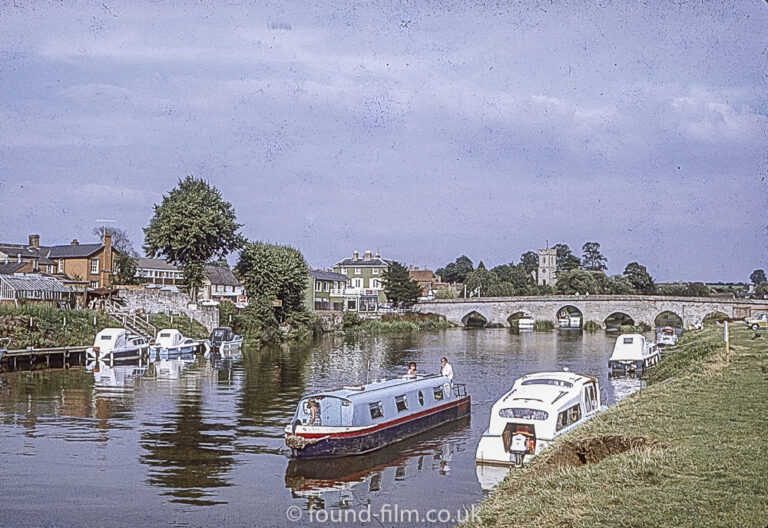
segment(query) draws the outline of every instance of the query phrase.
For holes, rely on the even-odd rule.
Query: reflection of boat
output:
[[[447,377],[440,375],[429,375],[380,380],[361,386],[349,386],[316,394],[301,399],[291,422],[285,429],[285,442],[296,458],[334,457],[366,453],[470,414],[470,399],[463,384],[452,384]]]
[[[654,344],[647,341],[644,336],[637,334],[622,334],[617,338],[612,355],[609,360],[608,365],[609,369],[616,371],[623,371],[626,373],[641,372],[645,369],[654,365],[659,361],[660,357],[658,347]]]
[[[179,379],[183,370],[194,363],[194,359],[187,359],[178,358],[174,359],[161,359],[154,362],[155,375],[159,379]]]
[[[107,362],[101,361],[88,364],[87,368],[93,372],[95,385],[100,386],[110,386],[114,387],[130,385],[137,378],[141,377],[146,371],[148,367],[135,364],[133,365],[122,364],[115,366],[110,366]]]
[[[191,359],[197,350],[199,345],[198,341],[183,336],[179,330],[173,329],[163,329],[158,334],[154,344],[149,348],[149,358],[153,361],[158,358],[166,359],[173,358],[187,358]]]
[[[511,390],[496,402],[492,408],[489,427],[482,436],[476,452],[476,461],[485,464],[519,465],[537,454],[557,437],[563,435],[592,417],[600,410],[600,397],[597,380],[591,377],[568,372],[544,372],[524,376],[516,380]]]
[[[97,333],[93,346],[86,350],[86,358],[90,361],[97,361],[117,362],[134,361],[142,358],[145,356],[148,346],[145,339],[139,336],[132,336],[129,331],[121,328],[106,328]]]
[[[678,338],[676,330],[672,327],[667,326],[659,328],[657,332],[657,345],[659,346],[676,345]]]
[[[231,327],[218,327],[213,330],[210,336],[209,341],[212,353],[217,353],[224,355],[236,353],[240,351],[243,341],[242,336],[235,334]]]

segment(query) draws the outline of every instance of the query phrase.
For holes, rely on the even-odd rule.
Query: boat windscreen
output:
[[[544,421],[548,419],[548,413],[545,411],[527,408],[504,408],[499,411],[499,416],[503,418],[513,418]]]
[[[551,385],[569,388],[573,387],[572,383],[563,380],[551,379],[530,379],[522,382],[522,385]]]

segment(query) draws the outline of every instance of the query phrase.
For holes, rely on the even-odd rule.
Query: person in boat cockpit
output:
[[[452,367],[448,361],[446,357],[441,357],[441,363],[440,374],[447,377],[452,384],[453,375],[453,371]]]
[[[416,363],[414,362],[410,362],[408,366],[408,370],[405,376],[414,377],[416,376]]]
[[[310,415],[309,425],[316,426],[322,425],[321,420],[320,411],[320,407],[319,403],[315,400],[311,399],[308,404]]]

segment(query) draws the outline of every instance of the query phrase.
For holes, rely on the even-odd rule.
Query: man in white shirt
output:
[[[446,357],[441,357],[441,363],[440,374],[447,377],[452,384],[453,375],[453,371],[452,367],[448,361]]]

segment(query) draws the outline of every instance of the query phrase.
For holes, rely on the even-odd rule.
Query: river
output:
[[[374,516],[373,525],[422,526],[429,511],[431,520],[455,522],[461,508],[470,508],[485,497],[474,462],[476,444],[488,424],[490,407],[520,374],[566,368],[599,378],[604,403],[610,404],[641,386],[637,380],[609,380],[606,366],[615,339],[602,333],[558,332],[517,334],[507,329],[454,329],[440,332],[352,339],[327,336],[312,343],[245,352],[241,360],[214,364],[198,359],[194,364],[163,370],[104,369],[96,374],[83,369],[6,373],[0,379],[0,524],[16,526],[286,526],[321,525],[344,519],[350,524],[365,520],[366,511]],[[472,418],[436,429],[367,456],[330,461],[290,461],[283,443],[283,429],[292,416],[299,397],[311,391],[404,373],[408,361],[415,361],[422,372],[436,372],[444,354],[454,366],[455,381],[465,383],[472,398]],[[403,516],[403,510],[418,510],[420,517]]]

